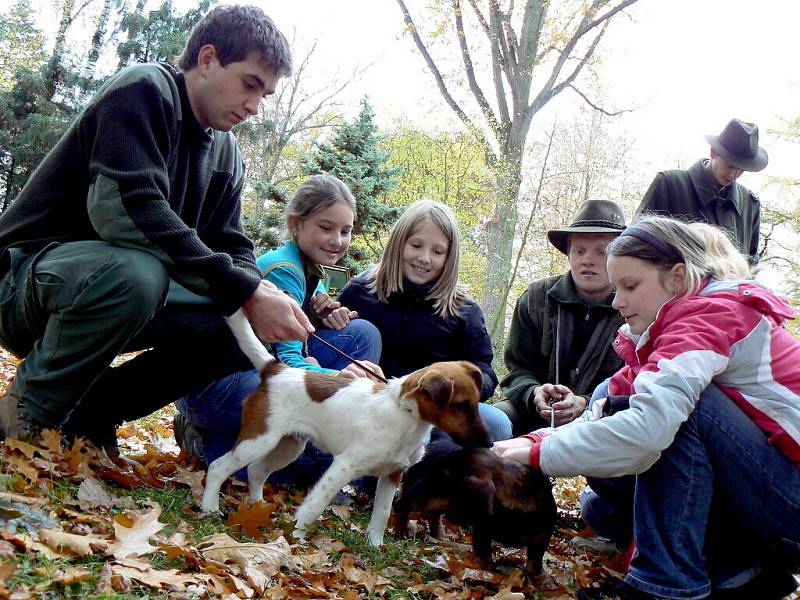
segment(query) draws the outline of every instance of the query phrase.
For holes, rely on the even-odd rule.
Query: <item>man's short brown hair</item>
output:
[[[256,52],[278,75],[285,76],[290,74],[292,69],[291,51],[287,40],[274,23],[261,9],[253,6],[229,5],[215,7],[196,25],[192,32],[179,62],[179,66],[182,71],[188,71],[196,66],[200,49],[209,44],[214,46],[219,62],[223,67],[230,63],[246,60],[251,53]]]

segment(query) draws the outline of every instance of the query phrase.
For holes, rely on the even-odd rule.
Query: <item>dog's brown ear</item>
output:
[[[429,395],[439,407],[443,408],[449,403],[453,393],[453,382],[450,378],[446,377],[439,373],[433,372],[425,375],[419,382],[419,388]]]
[[[482,392],[484,383],[483,374],[481,370],[477,366],[470,362],[466,361],[460,361],[464,368],[472,379],[477,387],[479,394]]]

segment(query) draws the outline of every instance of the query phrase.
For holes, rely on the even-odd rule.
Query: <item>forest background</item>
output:
[[[577,205],[589,198],[607,198],[621,202],[629,218],[658,169],[685,168],[709,151],[703,135],[718,132],[733,116],[758,123],[771,163],[762,174],[745,174],[740,181],[762,197],[762,278],[800,305],[797,233],[800,228],[800,75],[791,57],[800,56],[800,40],[791,29],[800,19],[800,4],[787,0],[754,3],[737,0],[581,0],[506,2],[467,0],[257,1],[292,41],[296,70],[263,105],[261,113],[235,130],[248,170],[244,217],[246,227],[261,253],[279,243],[282,206],[299,181],[311,173],[326,171],[342,177],[352,188],[360,205],[355,240],[345,264],[356,272],[379,257],[389,227],[403,207],[423,197],[447,202],[458,215],[464,242],[461,280],[483,306],[499,359],[513,301],[531,280],[566,270],[566,260],[546,243],[545,230],[566,224]],[[0,211],[8,207],[40,161],[110,73],[133,62],[176,61],[192,26],[216,2],[174,0],[0,0]]]

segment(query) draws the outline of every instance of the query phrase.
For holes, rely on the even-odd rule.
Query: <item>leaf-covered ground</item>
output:
[[[569,541],[578,534],[577,498],[583,483],[582,478],[558,480],[559,528],[545,557],[546,575],[532,584],[523,578],[524,550],[495,546],[494,567],[489,571],[471,554],[467,532],[451,527],[444,542],[429,540],[421,531],[415,539],[395,543],[387,532],[385,545],[378,549],[366,545],[364,532],[370,509],[369,498],[353,496],[351,505],[333,506],[324,514],[308,542],[299,543],[291,537],[293,510],[303,498],[302,491],[270,486],[262,503],[247,506],[245,483],[233,480],[223,488],[225,517],[200,517],[199,508],[204,472],[181,455],[172,436],[172,411],[168,409],[119,429],[123,460],[114,460],[81,441],[65,448],[56,432],[46,432],[36,446],[8,439],[0,448],[0,599],[53,598],[339,598],[350,600],[361,598],[479,599],[574,598],[574,590],[621,570],[621,556],[580,552]],[[0,393],[14,376],[16,360],[4,352],[0,356]]]

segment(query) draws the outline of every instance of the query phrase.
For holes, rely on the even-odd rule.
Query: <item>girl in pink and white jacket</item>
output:
[[[671,219],[648,216],[624,231],[607,249],[609,278],[617,290],[613,304],[627,319],[613,345],[626,364],[608,383],[608,399],[598,401],[583,418],[552,431],[495,444],[496,453],[532,465],[553,476],[583,475],[608,478],[635,474],[634,533],[637,549],[624,583],[613,594],[587,589],[579,598],[704,598],[714,591],[714,598],[781,598],[797,588],[791,573],[800,552],[800,343],[783,326],[795,313],[785,301],[754,281],[716,280],[719,269],[700,236],[690,225]]]

